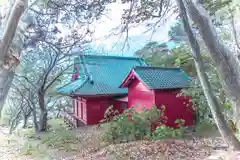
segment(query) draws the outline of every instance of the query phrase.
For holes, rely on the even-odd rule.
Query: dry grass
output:
[[[103,141],[103,130],[99,128],[96,126],[90,126],[86,127],[82,127],[76,130],[75,132],[79,140],[79,142],[80,143],[76,144],[78,149],[78,155],[80,155],[82,157],[88,156],[89,154],[98,152],[101,148],[106,147],[107,144]]]
[[[51,159],[56,159],[61,160],[65,159],[80,160],[88,160],[92,159],[103,160],[116,160],[120,159],[141,160],[165,160],[167,159],[172,160],[172,159],[176,160],[180,159],[189,160],[206,159],[211,154],[219,150],[227,154],[223,155],[232,155],[232,153],[225,151],[223,151],[225,146],[221,138],[205,138],[207,137],[197,139],[195,142],[191,139],[186,140],[186,142],[182,140],[146,141],[139,141],[112,145],[108,145],[102,141],[104,131],[96,126],[90,126],[86,127],[82,127],[72,131],[77,135],[78,139],[77,142],[66,144],[70,146],[68,151],[64,150],[55,149],[51,148],[47,149],[48,155],[51,155]],[[27,160],[34,158],[29,156],[29,157],[23,159]],[[16,147],[16,145],[8,145],[12,147]],[[221,156],[225,160],[229,160],[225,157]]]
[[[226,146],[225,147],[224,143],[221,138],[217,138],[207,137],[200,138],[194,141],[192,139],[184,140],[145,141],[139,141],[127,143],[118,144],[114,144],[108,145],[102,141],[104,133],[103,129],[99,128],[96,126],[90,126],[86,127],[81,127],[74,131],[78,138],[80,142],[74,144],[75,146],[75,150],[71,152],[60,152],[65,156],[70,153],[74,155],[73,159],[78,160],[88,160],[92,159],[105,160],[116,160],[120,159],[141,160],[165,160],[167,159],[172,160],[172,159],[176,160],[180,159],[189,160],[206,159],[212,153],[216,150],[220,149],[224,150]],[[59,154],[59,152],[55,152]]]
[[[113,157],[116,159],[122,159],[143,160],[145,159],[148,160],[174,159],[178,160],[182,159],[186,160],[203,159],[209,156],[212,150],[208,147],[198,146],[193,146],[192,142],[186,142],[189,144],[187,144],[183,141],[177,140],[179,141],[174,141],[170,140],[172,141],[141,141],[126,143],[122,144],[110,145],[106,147],[97,153],[86,158],[89,159],[97,159],[100,157]]]
[[[193,140],[189,139],[185,141],[183,140],[145,141],[139,141],[127,143],[118,144],[114,144],[108,145],[102,141],[103,131],[95,126],[90,126],[92,127],[81,128],[75,131],[81,139],[80,143],[76,145],[78,145],[78,153],[75,159],[80,160],[91,160],[89,159],[110,160],[126,159],[135,160],[164,160],[168,159],[170,160],[174,159],[175,160],[182,159],[187,160],[204,159],[208,157],[214,150],[219,149],[225,149],[224,143],[221,138],[215,138],[207,137],[197,139],[195,142]]]

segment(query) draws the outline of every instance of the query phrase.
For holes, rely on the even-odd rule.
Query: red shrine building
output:
[[[131,57],[108,56],[96,55],[82,55],[74,59],[74,72],[72,76],[72,81],[64,85],[57,89],[57,93],[72,97],[73,101],[73,112],[68,114],[68,118],[73,122],[76,128],[83,123],[87,125],[97,124],[104,118],[104,114],[107,108],[112,105],[121,112],[126,109],[132,107],[137,111],[141,111],[141,107],[149,108],[154,105],[158,107],[165,106],[165,114],[168,118],[167,125],[174,127],[176,119],[185,119],[185,125],[193,125],[195,117],[189,102],[189,98],[180,96],[177,96],[183,88],[189,87],[191,78],[182,70],[179,68],[152,67],[147,65],[141,58]]]

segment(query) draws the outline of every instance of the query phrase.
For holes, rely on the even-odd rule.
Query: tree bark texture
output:
[[[10,46],[11,45],[16,32],[17,27],[21,17],[28,5],[28,0],[16,0],[9,16],[6,27],[5,28],[2,39],[0,46],[0,64],[3,64],[5,60],[9,53],[8,53]]]
[[[23,129],[27,127],[27,122],[28,118],[24,116],[23,119],[23,126],[22,127]]]
[[[21,110],[19,110],[14,118],[12,119],[9,131],[9,134],[13,134],[12,133],[16,128],[19,122],[18,121],[19,116],[20,118]]]
[[[31,110],[29,111],[28,112],[23,110],[22,113],[23,111],[22,115],[23,113],[23,124],[22,128],[26,128],[28,123],[28,120],[31,115],[32,111]]]
[[[4,29],[2,28],[6,27],[6,25],[10,16],[11,12],[15,2],[14,0],[10,0],[9,3],[8,8],[9,6],[8,12],[7,10],[6,16],[2,22],[1,28]]]
[[[7,22],[7,24],[4,31],[3,36],[0,42],[0,112],[1,112],[11,85],[13,77],[13,73],[16,67],[18,66],[19,62],[19,52],[16,52],[16,49],[12,46],[11,45],[16,32],[17,27],[21,16],[25,10],[28,4],[28,0],[16,0],[9,16]]]
[[[36,134],[37,133],[39,129],[37,128],[39,128],[38,125],[37,116],[36,105],[33,100],[33,98],[30,92],[27,99],[26,99],[28,106],[31,110],[31,115],[32,113],[33,121]]]
[[[36,108],[33,108],[32,111],[33,121],[36,134],[39,130],[38,122],[37,119],[37,115]]]
[[[204,64],[201,57],[200,48],[196,38],[195,37],[189,24],[188,18],[187,16],[186,9],[182,0],[177,0],[177,1],[181,16],[182,16],[184,25],[184,29],[187,34],[192,50],[192,52],[197,72],[199,79],[209,106],[211,110],[213,117],[221,135],[223,137],[227,144],[234,147],[236,149],[240,149],[240,143],[228,126],[226,120],[225,122],[224,116],[221,111],[220,105],[217,100],[217,99],[214,95],[213,91],[207,76],[205,72],[205,69]]]
[[[213,60],[214,61],[224,89],[228,98],[232,101],[233,104],[234,118],[235,123],[238,123],[240,119],[240,111],[239,107],[240,101],[240,70],[239,61],[238,57],[227,48],[223,43],[217,33],[207,12],[202,6],[203,5],[197,2],[192,2],[192,0],[184,0],[187,11],[193,22],[196,23],[200,31],[200,33],[204,41],[210,52],[210,55]]]
[[[45,103],[45,97],[44,97],[45,95],[43,91],[41,89],[38,93],[39,102],[40,114],[39,124],[39,128],[38,128],[40,132],[43,132],[47,130],[47,112],[48,114],[47,109]]]
[[[0,68],[0,119],[1,117],[1,112],[3,108],[5,101],[7,97],[7,94],[9,90],[13,80],[14,76],[14,72],[12,71],[9,72],[3,69],[1,70]]]

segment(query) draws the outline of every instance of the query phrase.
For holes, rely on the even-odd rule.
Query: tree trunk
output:
[[[59,119],[60,115],[61,110],[58,110],[56,117],[57,119],[58,117]]]
[[[20,115],[21,111],[22,110],[19,110],[15,117],[12,119],[9,131],[9,134],[13,134],[12,133],[16,128],[18,124],[18,121],[17,121]]]
[[[39,131],[42,132],[47,130],[47,111],[46,107],[45,102],[44,92],[40,90],[38,94],[39,101],[40,113],[39,127]]]
[[[11,45],[16,32],[16,29],[18,25],[21,16],[25,10],[28,5],[28,0],[16,0],[9,16],[6,27],[4,31],[2,39],[0,45],[0,85],[1,83],[0,90],[0,112],[2,109],[4,104],[9,90],[9,86],[12,82],[11,78],[12,73],[15,69],[19,63],[18,56],[15,54],[20,54],[15,52],[17,51],[12,48],[10,50],[10,45]]]
[[[239,127],[240,123],[239,125],[240,119],[240,101],[232,101],[232,103],[230,104],[232,104],[233,118],[234,123],[237,128],[239,128],[240,126]]]
[[[26,128],[27,126],[29,117],[31,116],[32,110],[28,111],[29,112],[25,111],[26,112],[23,111],[24,116],[23,114],[23,120],[24,122],[22,128]]]
[[[240,143],[228,126],[226,120],[225,122],[224,116],[221,111],[221,109],[216,97],[215,97],[211,86],[206,74],[204,64],[201,57],[200,48],[198,43],[193,33],[189,24],[187,15],[185,7],[182,0],[177,0],[177,1],[181,16],[182,16],[184,25],[184,29],[187,34],[191,47],[193,52],[192,52],[198,76],[206,98],[209,106],[211,110],[213,117],[221,135],[226,142],[228,144],[236,149],[240,149]]]
[[[9,90],[13,80],[14,76],[14,72],[10,71],[12,72],[9,72],[3,69],[1,70],[0,68],[0,85],[1,83],[0,88],[0,119],[1,117],[2,112],[1,114],[1,112],[3,108],[5,101],[7,97],[7,94]]]
[[[40,132],[43,132],[47,130],[47,111],[43,110],[40,109],[40,117],[39,124],[39,128],[38,128]]]
[[[235,111],[234,116],[235,123],[237,123],[239,119],[240,115],[240,111],[239,107],[240,101],[240,78],[239,61],[238,57],[227,48],[223,43],[217,34],[217,33],[206,10],[202,7],[202,4],[198,3],[197,5],[197,2],[193,3],[192,0],[184,0],[189,15],[193,21],[197,24],[200,31],[202,37],[206,45],[210,51],[210,55],[213,60],[214,61],[224,89],[228,98],[232,101],[233,105],[233,110]]]
[[[39,128],[37,118],[36,108],[33,108],[32,112],[33,120],[35,130],[36,134],[39,130]]]
[[[29,107],[31,111],[29,114],[30,114],[29,117],[32,113],[33,121],[36,134],[38,131],[38,124],[37,119],[36,104],[33,102],[35,102],[30,92],[29,95],[27,99],[26,99],[28,106],[26,107]]]
[[[25,114],[23,117],[23,126],[22,127],[23,129],[27,127],[27,124],[28,118]]]
[[[3,30],[4,26],[5,28],[7,23],[13,8],[15,1],[14,0],[10,0],[9,3],[8,8],[9,6],[9,8],[3,21],[2,22],[1,28],[2,28]]]
[[[28,5],[28,0],[16,0],[12,9],[11,10],[10,16],[9,16],[6,27],[4,31],[2,41],[0,45],[0,63],[1,65],[4,63],[5,59],[8,55],[9,50],[10,46],[11,45],[16,32],[17,27],[21,17]]]

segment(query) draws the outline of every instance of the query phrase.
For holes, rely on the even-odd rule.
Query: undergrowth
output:
[[[47,151],[49,147],[51,148],[55,148],[61,150],[67,151],[71,151],[76,150],[75,144],[78,140],[76,136],[68,127],[64,122],[62,119],[53,119],[48,122],[49,126],[49,132],[48,132],[44,134],[40,135],[40,141],[29,141],[25,142],[24,146],[22,147],[21,152],[24,155],[32,155],[37,157],[47,155]],[[29,137],[28,132],[27,136],[24,137]]]
[[[152,139],[154,140],[158,140],[170,138],[183,138],[184,131],[183,126],[185,122],[183,119],[178,119],[174,122],[178,125],[178,128],[172,128],[165,125],[164,124],[157,127],[156,130],[153,131],[151,135],[152,135]]]
[[[49,132],[49,134],[42,136],[41,140],[42,142],[43,143],[48,145],[49,146],[55,147],[56,146],[61,145],[61,143],[72,143],[76,141],[77,139],[76,137],[67,125],[60,119],[54,119],[56,120],[51,120],[49,123],[50,127]]]
[[[35,128],[26,128],[22,129],[17,129],[13,132],[15,135],[29,139],[33,139],[36,138],[36,133],[34,129]]]
[[[63,150],[72,150],[74,149],[73,144],[77,142],[77,140],[78,140],[76,136],[64,122],[62,119],[52,119],[54,120],[50,120],[48,123],[50,127],[49,132],[50,133],[42,136],[41,137],[41,143],[44,144],[45,144],[50,147],[57,148]]]
[[[110,115],[115,115],[116,111],[112,110],[112,109],[105,113],[110,117],[111,117],[111,122],[108,118],[107,122],[109,123],[104,123],[103,126],[105,129],[104,140],[110,143],[119,143],[132,141],[148,139],[152,139],[156,140],[158,139],[175,138],[182,137],[183,132],[182,127],[185,122],[183,121],[185,120],[176,120],[176,122],[175,123],[179,125],[179,128],[175,129],[168,127],[164,125],[167,120],[166,116],[164,114],[165,106],[163,106],[159,109],[155,106],[154,105],[151,109],[147,109],[143,108],[142,112],[135,112],[133,108],[128,109],[123,112],[122,114],[115,116],[109,116]],[[109,111],[113,112],[109,114]]]
[[[25,142],[24,146],[20,149],[22,150],[20,150],[22,155],[32,156],[38,159],[44,159],[48,158],[47,159],[51,158],[51,156],[48,152],[48,147],[46,145],[38,143],[30,142]]]

